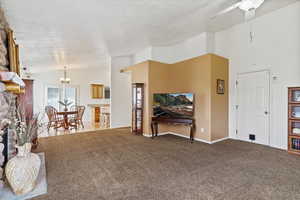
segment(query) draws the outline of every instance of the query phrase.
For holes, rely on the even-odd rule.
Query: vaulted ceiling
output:
[[[84,0],[28,0],[24,1],[16,0],[0,0],[3,9],[10,25],[15,32],[16,40],[20,45],[21,64],[35,70],[53,69],[60,68],[66,65],[70,67],[100,67],[106,65],[109,55],[119,55],[132,53],[151,45],[165,45],[175,43],[206,31],[218,31],[236,24],[243,22],[243,13],[238,9],[221,17],[210,19],[214,14],[237,1],[238,0]],[[285,6],[298,0],[266,0],[263,5],[256,14],[260,15]]]

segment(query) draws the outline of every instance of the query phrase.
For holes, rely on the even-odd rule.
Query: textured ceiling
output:
[[[0,0],[8,21],[15,32],[16,40],[20,45],[21,64],[35,70],[41,70],[61,68],[65,65],[75,68],[104,66],[108,61],[108,55],[117,55],[133,53],[150,45],[166,45],[180,41],[205,31],[218,31],[243,21],[243,11],[237,10],[212,20],[211,16],[238,0],[84,0],[28,0],[24,1],[16,0]],[[258,9],[258,16],[295,2],[296,0],[266,0],[262,7]]]

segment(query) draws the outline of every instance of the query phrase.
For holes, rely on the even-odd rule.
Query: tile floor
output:
[[[66,135],[78,133],[83,133],[95,131],[100,130],[104,130],[109,128],[104,128],[100,126],[100,123],[84,122],[84,128],[81,127],[76,130],[75,129],[65,130],[63,128],[59,128],[56,132],[53,128],[50,128],[49,133],[46,128],[45,128],[39,136],[39,138],[55,136],[64,135]]]

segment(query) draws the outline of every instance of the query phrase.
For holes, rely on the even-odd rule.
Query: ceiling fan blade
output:
[[[212,19],[217,17],[218,16],[222,15],[231,11],[237,8],[241,5],[242,2],[241,1],[237,3],[217,13],[217,14],[212,17]]]

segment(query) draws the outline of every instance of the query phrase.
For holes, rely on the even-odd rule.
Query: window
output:
[[[46,91],[46,105],[48,105],[52,106],[58,110],[61,111],[65,108],[60,104],[57,102],[62,101],[64,101],[62,100],[67,99],[73,103],[69,106],[69,108],[74,105],[78,105],[80,103],[78,102],[79,96],[79,88],[75,86],[71,86],[69,85],[65,87],[59,86],[47,86]]]
[[[47,90],[47,105],[53,106],[53,107],[57,109],[59,108],[59,104],[58,102],[60,99],[60,92],[59,88],[48,87]]]
[[[66,87],[65,90],[65,95],[66,99],[67,99],[72,102],[72,105],[77,105],[76,91],[77,89],[73,87]],[[62,101],[64,99],[63,97]]]

